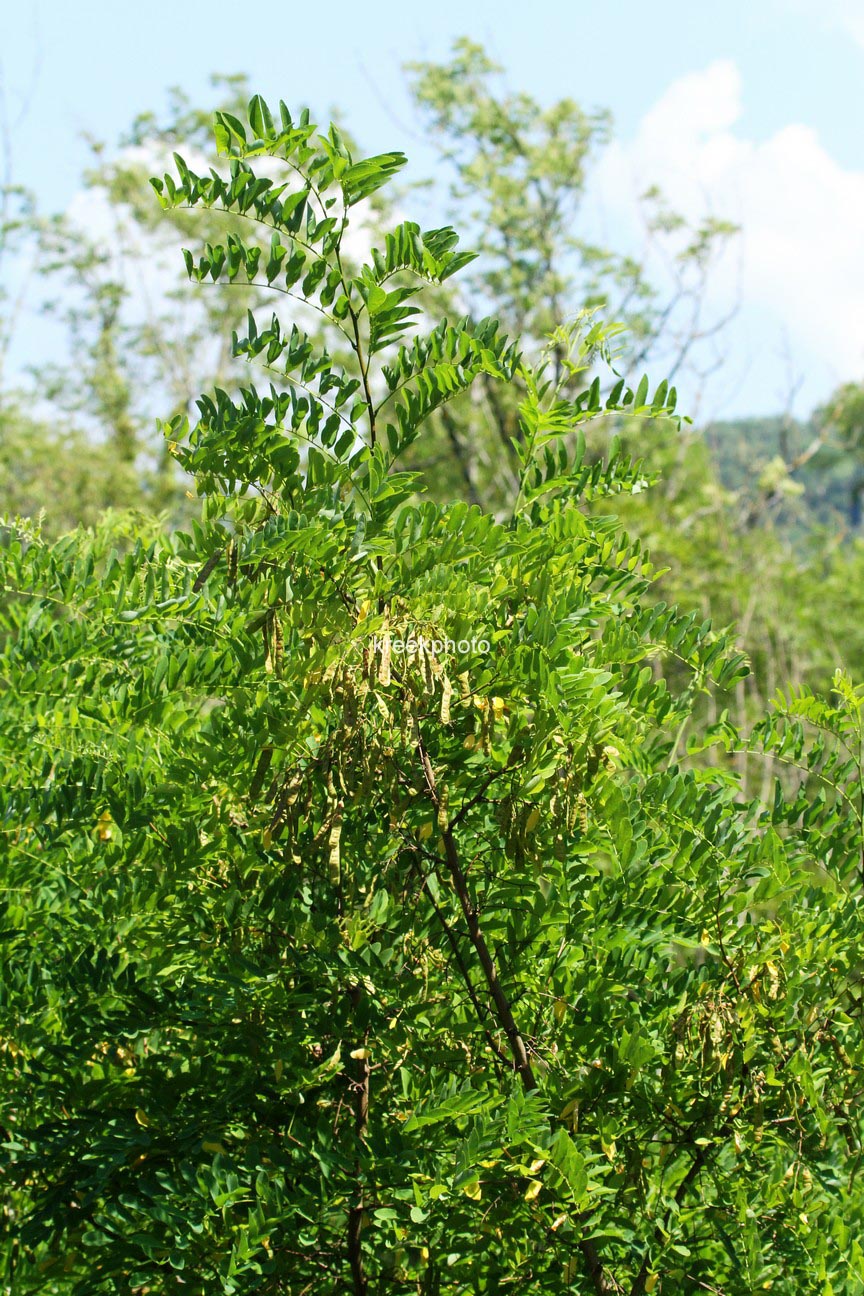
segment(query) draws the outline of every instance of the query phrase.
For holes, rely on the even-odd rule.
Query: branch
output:
[[[460,972],[471,1003],[482,1026],[490,1047],[498,1059],[509,1066],[509,1061],[505,1053],[499,1048],[486,1024],[490,1012],[479,1000],[470,977],[470,973],[460,949],[455,935],[434,898],[428,884],[428,880],[422,873],[416,860],[412,859],[411,863],[418,876],[429,899],[435,914],[445,934]]]
[[[478,958],[495,1008],[495,1015],[499,1026],[507,1038],[516,1071],[526,1092],[536,1090],[537,1084],[524,1040],[517,1026],[510,1002],[498,978],[496,967],[481,929],[476,908],[471,899],[465,872],[462,866],[453,832],[453,825],[449,822],[442,832],[446,862],[468,929],[469,936]],[[579,1241],[578,1245],[585,1261],[590,1278],[597,1296],[610,1296],[620,1289],[606,1277],[594,1240],[585,1238]],[[420,758],[429,795],[437,810],[441,805],[432,765],[425,748],[415,718],[415,734]]]
[[[508,1041],[515,1069],[519,1075],[526,1090],[534,1090],[537,1086],[524,1041],[514,1019],[511,1005],[499,981],[495,964],[481,929],[476,908],[471,899],[466,877],[450,823],[442,831],[446,862],[467,926],[470,939],[480,962],[495,1009],[497,1020]],[[429,794],[437,809],[440,804],[433,768],[419,733],[419,726],[416,726],[417,743]]]
[[[466,450],[460,438],[456,422],[452,414],[446,407],[442,406],[440,415],[442,424],[446,433],[466,488],[467,496],[471,504],[481,507],[481,501],[476,486]]]

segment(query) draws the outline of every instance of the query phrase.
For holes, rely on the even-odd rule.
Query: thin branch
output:
[[[536,1090],[537,1084],[525,1042],[517,1026],[510,1001],[499,980],[495,964],[481,929],[476,908],[471,899],[465,872],[461,863],[452,824],[448,823],[442,831],[446,864],[466,922],[470,939],[479,960],[494,1006],[498,1024],[508,1040],[514,1067],[526,1092]],[[610,1296],[620,1288],[606,1276],[594,1239],[582,1238],[578,1244],[597,1296]],[[415,736],[429,796],[437,810],[441,805],[433,768],[415,719]]]

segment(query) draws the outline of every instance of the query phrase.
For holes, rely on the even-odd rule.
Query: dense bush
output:
[[[2,1013],[7,1291],[18,1293],[410,1292],[423,1293],[860,1292],[860,1089],[861,693],[838,675],[830,703],[799,693],[779,705],[746,742],[796,772],[791,793],[749,803],[725,755],[745,742],[722,716],[702,741],[717,744],[717,767],[688,767],[679,741],[698,696],[742,678],[743,659],[701,619],[650,599],[651,565],[595,500],[644,489],[645,470],[622,455],[587,456],[583,427],[609,412],[671,418],[674,392],[601,384],[609,337],[597,323],[556,337],[550,366],[532,370],[491,319],[429,320],[428,293],[467,263],[452,232],[400,224],[352,270],[345,237],[357,209],[400,168],[399,154],[354,161],[335,128],[324,134],[253,99],[247,125],[224,113],[215,122],[227,174],[198,176],[184,163],[156,186],[165,207],[203,207],[232,216],[232,233],[186,261],[193,280],[270,284],[296,322],[252,316],[234,351],[264,366],[272,386],[204,395],[194,427],[178,414],[165,431],[204,500],[201,524],[175,536],[116,517],[50,544],[25,523],[8,525],[1,552],[3,578]],[[517,410],[518,489],[508,515],[430,501],[423,475],[400,467],[435,411],[479,381],[500,384]]]

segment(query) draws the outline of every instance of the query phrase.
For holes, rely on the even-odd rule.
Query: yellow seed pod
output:
[[[273,623],[273,660],[274,672],[277,678],[281,678],[282,674],[284,641],[280,618],[274,614]]]
[[[530,812],[525,822],[525,831],[529,833],[533,832],[539,824],[540,818],[540,811],[539,807],[534,807]]]
[[[469,676],[468,672],[463,672],[458,675],[458,680],[460,687],[460,700],[463,705],[470,705],[472,696]]]
[[[331,824],[328,842],[329,848],[329,855],[328,864],[331,884],[338,886],[341,880],[341,844],[342,818],[341,807],[336,810]]]
[[[503,699],[498,696],[493,696],[490,700],[493,714],[495,719],[499,719],[503,716],[505,709],[505,704]]]
[[[380,695],[376,693],[373,700],[378,711],[387,725],[391,724],[393,718],[384,698]]]
[[[440,716],[442,724],[450,725],[451,721],[451,711],[452,685],[447,675],[445,673],[442,683],[442,691]]]
[[[388,686],[391,681],[391,639],[388,631],[383,633],[381,644],[381,652],[378,670],[378,682],[383,686]]]
[[[577,800],[577,809],[580,831],[584,835],[588,830],[588,803],[583,793],[579,793]]]
[[[400,739],[403,745],[408,742],[409,734],[411,727],[411,703],[407,694],[403,699],[400,717]]]

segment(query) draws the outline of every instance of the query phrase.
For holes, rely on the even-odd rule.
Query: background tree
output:
[[[735,229],[730,223],[711,219],[694,228],[666,207],[658,189],[645,195],[646,228],[663,250],[670,286],[666,295],[650,279],[642,262],[591,242],[580,229],[588,174],[610,136],[611,123],[608,112],[588,112],[568,98],[545,108],[528,95],[509,91],[500,69],[475,42],[456,41],[450,61],[408,65],[411,91],[427,132],[437,142],[443,174],[450,177],[439,197],[442,208],[468,232],[480,256],[457,286],[457,308],[479,315],[491,312],[537,356],[550,336],[584,310],[602,308],[608,317],[626,323],[626,343],[619,343],[618,367],[637,374],[651,356],[673,377],[691,356],[701,364],[700,348],[722,328],[723,320],[704,321],[706,280],[715,261]],[[443,497],[457,490],[494,507],[505,507],[517,473],[518,391],[506,396],[487,382],[478,393],[442,412],[425,453],[438,453],[436,466]],[[554,350],[557,379],[566,378],[564,340]],[[453,308],[445,298],[438,303],[441,309]]]

